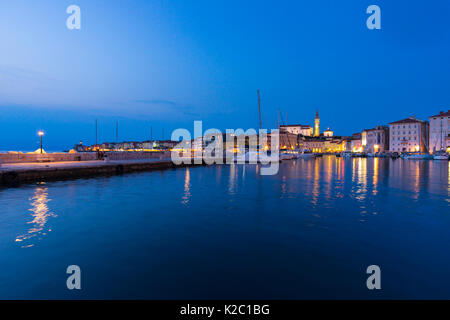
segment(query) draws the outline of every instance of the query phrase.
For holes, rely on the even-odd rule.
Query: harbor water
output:
[[[282,161],[278,175],[262,176],[258,165],[220,165],[183,168],[94,178],[38,183],[0,189],[0,299],[226,299],[394,299],[450,299],[450,167],[448,161],[434,161],[370,158],[340,158],[325,156],[317,159]],[[381,290],[368,290],[366,268],[371,265],[379,265],[381,272]],[[68,265],[78,265],[81,269],[81,290],[67,290]]]

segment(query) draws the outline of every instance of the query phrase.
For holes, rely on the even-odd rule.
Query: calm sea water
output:
[[[329,298],[450,298],[450,168],[448,162],[380,159],[346,159],[324,157],[319,159],[282,162],[278,176],[260,176],[258,166],[248,165],[198,167],[68,181],[35,184],[0,190],[0,298],[104,298],[203,299],[238,298],[268,299]],[[66,287],[66,267],[73,264],[80,265],[82,272],[82,291],[69,291]],[[366,287],[366,267],[373,264],[381,266],[381,291],[369,291]]]

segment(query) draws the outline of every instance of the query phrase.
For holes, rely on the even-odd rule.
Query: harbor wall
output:
[[[8,153],[0,153],[0,163],[21,163],[44,162],[54,162],[77,161],[88,161],[97,160],[97,152],[83,152],[81,153],[59,153],[37,154]],[[106,152],[105,155],[111,160],[128,160],[151,159],[159,158],[160,159],[170,157],[170,152]]]
[[[169,160],[151,161],[115,161],[111,162],[107,161],[100,163],[88,163],[80,165],[76,164],[71,164],[67,166],[57,167],[50,165],[39,168],[28,168],[16,170],[0,170],[0,185],[17,185],[26,182],[38,182],[56,180],[73,179],[86,177],[88,178],[101,175],[114,175],[140,171],[159,170],[170,169],[191,166],[199,166],[194,164],[186,164],[176,165]]]

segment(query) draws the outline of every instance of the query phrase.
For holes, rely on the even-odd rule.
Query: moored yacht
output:
[[[445,150],[441,149],[433,154],[433,159],[436,160],[449,160],[449,155]]]
[[[404,159],[413,160],[424,160],[433,159],[433,156],[427,153],[405,153],[407,154],[403,154],[400,156]]]
[[[352,157],[352,152],[350,151],[344,151],[340,153],[341,157],[348,158]]]
[[[281,153],[280,151],[279,158],[281,160],[290,160],[294,159],[294,153],[283,151]]]
[[[309,152],[299,152],[297,156],[297,158],[302,159],[307,159],[314,158],[317,156],[313,153]]]

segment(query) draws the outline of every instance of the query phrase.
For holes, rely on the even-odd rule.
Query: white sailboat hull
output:
[[[422,160],[433,159],[433,156],[428,154],[419,154],[415,155],[415,154],[413,155],[407,155],[403,158],[405,159],[412,160]]]
[[[294,159],[294,155],[292,154],[280,154],[279,157],[280,160],[290,160]]]
[[[297,158],[302,159],[306,159],[315,158],[315,154],[311,153],[299,153],[297,157]]]

